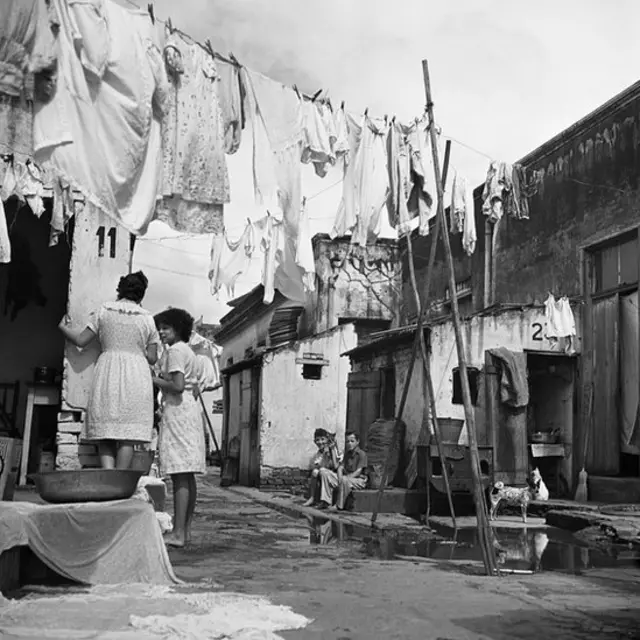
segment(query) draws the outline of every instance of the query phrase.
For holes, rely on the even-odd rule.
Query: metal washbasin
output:
[[[108,501],[131,498],[144,471],[130,469],[126,470],[106,469],[81,469],[83,470],[57,471],[36,474],[32,476],[38,493],[43,500],[50,503],[71,503]]]

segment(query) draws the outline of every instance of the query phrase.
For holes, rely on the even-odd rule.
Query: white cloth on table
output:
[[[133,302],[123,300],[117,302],[105,303],[94,315],[87,326],[96,334],[102,349],[95,368],[87,410],[85,426],[85,438],[89,440],[114,440],[147,442],[151,440],[153,424],[153,388],[151,374],[145,351],[149,345],[160,343],[153,318],[150,313]]]
[[[460,175],[455,170],[452,185],[452,200],[450,210],[451,221],[450,228],[452,233],[462,233],[462,245],[467,255],[472,255],[475,250],[477,238],[474,207],[473,190],[469,182],[465,177]]]
[[[154,99],[163,89],[158,80],[158,52],[148,38],[149,17],[146,11],[129,9],[107,0],[70,1],[51,0],[59,21],[56,49],[58,63],[56,92],[49,102],[37,104],[34,119],[35,161],[80,191],[86,199],[134,234],[144,233],[153,215],[161,179],[160,144],[160,122],[153,112]]]
[[[167,348],[162,356],[161,368],[164,379],[169,379],[172,373],[183,373],[185,386],[183,393],[163,392],[162,413],[159,440],[159,456],[162,476],[183,473],[204,473],[206,468],[206,454],[205,435],[201,408],[193,393],[198,387],[198,372],[196,356],[187,343],[177,342]]]
[[[180,583],[173,572],[152,505],[139,500],[132,499],[98,503],[44,505],[27,502],[5,502],[0,510],[0,553],[15,546],[28,546],[40,560],[60,575],[78,582],[92,585],[109,584],[142,583],[157,585],[168,585]]]
[[[230,242],[224,232],[213,237],[212,243],[209,276],[211,290],[212,294],[217,295],[222,287],[225,287],[228,295],[233,296],[237,278],[249,268],[251,259],[255,248],[255,236],[253,224],[249,221],[241,237],[236,242]]]

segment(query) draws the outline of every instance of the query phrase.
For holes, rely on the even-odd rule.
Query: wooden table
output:
[[[22,486],[26,484],[26,480],[28,469],[34,408],[37,406],[54,406],[60,404],[61,394],[59,385],[53,385],[33,383],[27,383],[28,392],[23,433],[23,446],[18,485]]]

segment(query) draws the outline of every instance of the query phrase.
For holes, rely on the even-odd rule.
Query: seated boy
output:
[[[338,468],[340,461],[340,456],[335,441],[325,429],[319,428],[314,431],[314,441],[318,450],[311,460],[311,474],[309,484],[309,497],[307,501],[303,503],[303,506],[310,506],[316,503],[320,497],[318,495],[320,476],[320,472],[324,469],[330,471],[335,475],[335,472]]]
[[[344,457],[336,473],[325,469],[320,469],[321,493],[322,508],[332,504],[333,491],[337,486],[337,496],[335,505],[331,506],[330,510],[343,510],[348,496],[356,489],[363,489],[366,485],[367,479],[366,472],[368,463],[366,453],[359,446],[359,436],[354,432],[347,432],[346,437],[346,444]]]

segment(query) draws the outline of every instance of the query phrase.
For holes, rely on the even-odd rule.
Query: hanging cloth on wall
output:
[[[228,295],[233,298],[236,280],[239,276],[247,271],[255,248],[254,229],[252,224],[249,220],[240,238],[233,243],[228,240],[224,232],[213,237],[211,252],[210,266],[208,275],[210,282],[211,294],[218,296],[220,289],[224,286]]]
[[[472,255],[475,250],[477,239],[474,206],[473,191],[467,178],[460,175],[455,170],[452,185],[452,200],[450,210],[450,228],[452,233],[462,233],[462,245],[467,255]]]
[[[556,301],[555,297],[550,292],[545,304],[546,338],[551,341],[556,342],[560,339],[566,338],[567,342],[565,349],[566,354],[575,352],[573,341],[576,334],[575,318],[568,299],[566,296]]]
[[[58,68],[56,91],[51,101],[37,104],[34,119],[35,161],[81,192],[87,200],[135,234],[144,233],[152,217],[159,188],[162,167],[161,158],[160,120],[153,113],[153,98],[161,88],[158,82],[158,71],[162,66],[159,51],[147,40],[149,17],[146,11],[126,9],[114,2],[84,3],[67,3],[60,0],[51,0],[59,24],[56,41]]]

